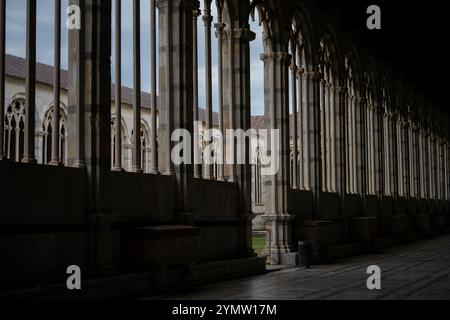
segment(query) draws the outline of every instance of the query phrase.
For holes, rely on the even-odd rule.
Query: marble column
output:
[[[309,184],[309,188],[313,193],[313,219],[320,219],[322,212],[321,204],[322,184],[322,169],[321,152],[322,148],[321,131],[321,119],[320,108],[321,80],[322,76],[316,67],[315,69],[306,71],[304,75],[305,77],[305,93],[304,97],[305,115],[305,120],[307,123],[305,127],[305,131],[307,136],[306,142],[308,154],[307,163],[308,169],[307,173]]]
[[[174,142],[170,141],[173,130],[180,129],[186,130],[193,138],[193,59],[193,35],[192,30],[195,10],[199,4],[195,1],[189,0],[157,0],[156,4],[159,10],[160,54],[160,121],[161,135],[165,140],[162,152],[167,175],[176,176],[176,213],[180,223],[189,223],[192,214],[193,154],[190,155],[190,163],[174,164],[171,160],[171,151]]]
[[[285,52],[271,52],[273,53],[263,54],[262,58],[264,62],[265,73],[266,103],[265,109],[267,129],[275,129],[279,131],[279,141],[277,141],[279,150],[273,150],[273,146],[269,143],[269,152],[277,152],[280,162],[280,167],[278,173],[268,178],[266,184],[265,213],[264,218],[267,223],[271,225],[272,235],[270,246],[270,258],[272,263],[277,264],[292,264],[292,260],[296,257],[292,254],[291,231],[291,222],[294,217],[288,213],[288,192],[290,188],[289,161],[290,152],[289,125],[289,99],[288,80],[290,59],[290,55]]]
[[[297,59],[296,44],[294,41],[291,49],[292,59],[290,68],[291,72],[292,101],[291,101],[293,121],[292,139],[293,145],[293,159],[292,174],[293,180],[291,183],[293,189],[298,189],[298,120],[297,89]]]
[[[222,21],[222,16],[221,7],[218,7],[218,22],[219,23],[215,24],[218,49],[218,99],[219,128],[219,131],[224,134],[224,94],[223,86],[224,82],[223,71],[223,37],[225,25]],[[224,181],[224,147],[223,144],[218,152],[218,173],[217,180]]]
[[[213,129],[213,113],[212,90],[212,58],[211,35],[211,30],[213,18],[211,15],[211,0],[204,0],[205,5],[203,18],[205,35],[205,77],[206,79],[205,84],[206,86],[205,91],[206,95],[205,99],[206,107],[205,105],[206,117],[206,130]],[[213,170],[213,165],[209,164],[205,164],[205,171],[204,179],[214,179]],[[213,141],[211,140],[207,140],[206,143],[209,144]]]
[[[360,214],[364,216],[367,210],[366,205],[367,183],[367,172],[366,168],[367,164],[366,141],[366,123],[367,103],[367,99],[363,97],[358,97],[356,104],[356,126],[357,158],[357,190],[360,197]]]
[[[334,87],[335,115],[335,134],[336,166],[336,191],[340,197],[340,212],[341,214],[345,213],[345,200],[347,181],[347,173],[346,169],[347,157],[347,124],[346,117],[347,113],[346,106],[347,106],[346,102],[347,88],[337,87]]]
[[[111,225],[117,218],[111,205],[111,74],[111,1],[97,0],[81,0],[69,2],[81,6],[83,14],[81,30],[84,45],[80,47],[80,36],[79,31],[70,31],[69,42],[69,72],[71,80],[69,84],[69,99],[70,109],[78,116],[69,118],[69,127],[73,126],[77,128],[72,136],[76,141],[75,145],[83,148],[82,154],[85,159],[87,180],[86,203],[86,219],[89,228],[88,247],[89,267],[88,274],[97,276],[108,274],[116,270],[111,244],[112,238]],[[80,165],[82,158],[74,151],[76,165]],[[78,132],[82,134],[83,144],[79,144]],[[77,81],[73,80],[81,74],[83,76]],[[84,119],[80,127],[79,119]],[[83,73],[78,69],[81,64]],[[82,90],[81,98],[78,90]],[[74,112],[73,108],[79,109]]]
[[[227,76],[224,75],[224,83],[229,83],[225,96],[227,96],[227,104],[223,109],[223,128],[241,130],[246,133],[251,127],[250,70],[250,42],[255,39],[255,34],[247,28],[242,28],[232,29],[226,28],[223,36],[228,50],[224,51],[225,60],[228,60],[227,68],[224,72]],[[244,144],[240,145],[241,149],[237,149],[234,142],[227,148],[228,152],[234,153],[233,157],[236,161],[240,157],[242,161],[230,165],[230,177],[229,182],[238,184],[239,190],[239,195],[238,206],[240,214],[241,226],[241,235],[243,244],[243,255],[250,256],[254,255],[252,247],[252,220],[254,217],[252,213],[252,171],[250,157],[250,141],[246,140]],[[230,144],[230,140],[225,143]]]

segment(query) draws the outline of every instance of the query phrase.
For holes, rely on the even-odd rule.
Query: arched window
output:
[[[328,192],[332,192],[336,191],[335,175],[336,173],[336,161],[335,138],[335,86],[332,64],[332,59],[330,49],[325,40],[323,38],[320,43],[320,66],[323,77],[321,82],[320,91],[321,129],[322,165],[322,185],[323,191]]]
[[[116,143],[115,139],[116,133],[116,120],[114,117],[111,121],[111,160],[112,166],[116,163],[115,159],[116,155]],[[125,146],[126,142],[125,129],[122,123],[122,129],[121,131],[122,135],[121,142],[122,140],[121,149],[122,161],[122,165],[125,169],[127,167],[126,158],[126,150]]]
[[[21,98],[18,98],[13,100],[6,110],[4,128],[4,151],[6,158],[15,161],[19,162],[22,158],[24,153],[24,137],[25,115],[25,99]]]
[[[347,113],[346,117],[347,123],[347,193],[357,193],[357,151],[356,118],[356,95],[353,66],[349,56],[346,56],[345,61],[345,72],[346,77],[345,81],[347,92],[346,102],[348,107],[346,109]]]
[[[150,167],[149,163],[150,159],[149,157],[151,150],[149,142],[149,136],[144,124],[141,124],[141,131],[140,135],[141,147],[141,166],[142,170],[145,174],[149,172]],[[134,138],[134,131],[132,131],[131,136],[131,141],[133,144]]]
[[[304,128],[307,124],[307,120],[304,116],[304,83],[305,57],[305,50],[302,33],[300,29],[300,18],[296,16],[293,18],[290,43],[290,52],[292,59],[290,69],[291,73],[290,80],[290,127],[291,133],[290,137],[291,145],[291,164],[290,169],[291,187],[306,190],[305,169],[303,157],[305,149],[305,145]]]
[[[367,158],[366,161],[367,193],[373,195],[376,193],[376,176],[375,164],[376,160],[375,155],[375,151],[376,146],[375,135],[376,130],[375,129],[377,118],[376,120],[375,99],[374,86],[372,76],[369,71],[364,74],[365,92],[364,96],[366,103],[366,117],[365,121],[366,135],[366,146],[367,144],[366,153]]]
[[[55,131],[52,126],[53,124],[53,117],[54,111],[52,106],[45,115],[42,127],[42,163],[47,164],[51,162],[52,152],[52,141],[53,135]],[[60,126],[58,131],[59,141],[59,146],[58,155],[60,160],[63,164],[67,164],[66,154],[67,156],[67,142],[67,128],[66,130],[67,117],[64,111],[60,106]]]
[[[391,141],[390,136],[391,128],[390,124],[391,122],[390,99],[389,93],[385,86],[381,87],[382,108],[384,113],[383,124],[383,134],[384,156],[383,162],[384,170],[384,195],[392,195],[391,186],[391,176],[392,166],[391,157],[392,153],[391,148]]]

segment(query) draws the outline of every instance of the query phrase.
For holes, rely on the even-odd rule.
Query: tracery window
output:
[[[117,149],[115,135],[116,137],[116,120],[114,117],[111,121],[111,161],[112,167],[116,161],[116,147]],[[128,168],[128,164],[126,160],[126,142],[125,129],[123,125],[122,126],[121,135],[122,133],[121,142],[121,151],[123,168]]]
[[[322,164],[322,177],[323,191],[328,192],[336,192],[335,173],[336,164],[335,135],[335,97],[334,93],[335,87],[332,69],[332,62],[330,50],[323,39],[320,44],[321,69],[323,76],[320,89],[321,130]]]
[[[149,136],[144,124],[141,124],[140,138],[141,160],[141,164],[142,172],[144,173],[148,173],[150,168],[149,162],[150,160],[150,154],[151,150],[149,142]],[[131,136],[131,144],[135,143],[134,142],[134,131],[132,131]]]
[[[54,107],[51,107],[47,112],[44,119],[42,129],[42,163],[47,164],[51,162],[52,158],[52,138],[55,131],[52,126],[53,122]],[[66,127],[67,121],[67,117],[64,111],[60,106],[60,117],[58,134],[59,138],[59,145],[58,156],[60,160],[63,164],[67,164],[67,131]]]
[[[308,190],[307,145],[307,131],[304,129],[308,127],[308,121],[305,103],[306,99],[304,87],[305,78],[304,74],[306,66],[305,49],[303,35],[300,29],[300,22],[298,17],[294,17],[292,24],[290,47],[291,60],[289,81],[290,85],[289,89],[290,93],[290,127],[291,133],[290,137],[291,145],[291,187],[295,189]]]
[[[17,98],[12,101],[6,110],[4,128],[4,140],[3,145],[6,158],[18,162],[20,162],[23,157],[24,151],[24,137],[25,115],[25,99],[21,98]]]
[[[352,65],[349,57],[347,56],[345,60],[346,76],[346,81],[345,81],[347,92],[346,100],[347,106],[346,110],[347,134],[347,193],[357,193],[357,163],[356,120],[356,94],[354,78]]]
[[[367,155],[366,164],[367,190],[367,194],[373,195],[376,193],[375,174],[376,174],[375,169],[375,124],[376,120],[375,105],[375,98],[373,82],[371,77],[367,71],[365,77],[365,90],[366,110],[366,117],[365,121],[366,125],[366,157]]]
[[[384,85],[381,90],[382,102],[382,106],[384,114],[383,121],[383,143],[384,157],[383,161],[384,171],[384,195],[391,195],[391,179],[390,174],[392,169],[391,154],[390,128],[391,116],[389,102],[389,94]]]

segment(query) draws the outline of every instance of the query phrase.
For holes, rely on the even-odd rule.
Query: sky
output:
[[[7,14],[6,47],[7,53],[25,58],[26,20],[26,0],[15,0],[7,2]],[[53,50],[54,0],[38,0],[37,5],[37,61],[50,65],[54,64]],[[257,34],[256,40],[251,43],[251,82],[252,104],[252,115],[260,115],[264,113],[264,98],[263,63],[260,59],[260,55],[263,51],[262,30],[257,20],[250,22],[251,30]],[[132,0],[122,0],[122,84],[132,88]],[[150,59],[145,57],[150,57],[150,16],[150,0],[141,0],[141,35],[142,91],[150,92]],[[199,88],[199,101],[200,107],[205,106],[205,69],[204,26],[200,16],[198,22]],[[218,92],[217,41],[213,30],[212,43],[213,79],[213,109],[217,111]],[[68,44],[67,29],[65,25],[66,20],[62,18],[62,68],[67,69],[68,61],[68,53],[67,48]],[[68,0],[62,0],[62,16],[65,17]],[[115,69],[114,60],[114,49],[112,53],[112,79],[114,80]],[[213,4],[212,9],[212,16],[216,17],[216,10]],[[114,48],[114,38],[115,30],[113,24],[113,35],[112,39]],[[113,3],[113,18],[115,10]],[[218,21],[213,20],[213,24]]]

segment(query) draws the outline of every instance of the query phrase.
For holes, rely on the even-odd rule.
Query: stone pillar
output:
[[[213,129],[213,118],[212,75],[212,56],[211,35],[211,31],[213,18],[211,14],[211,0],[205,0],[204,2],[205,6],[204,10],[204,14],[202,18],[204,23],[205,39],[205,82],[206,87],[205,90],[205,102],[206,130],[210,130]],[[204,178],[208,180],[213,179],[213,165],[209,164],[205,164],[205,170]],[[212,143],[212,139],[208,138],[206,143],[208,144]]]
[[[189,221],[192,210],[192,198],[191,194],[193,179],[193,154],[191,154],[191,164],[182,163],[176,166],[171,160],[171,152],[173,144],[170,140],[173,130],[184,129],[188,131],[193,139],[193,40],[192,27],[194,10],[197,6],[195,1],[189,0],[157,0],[156,4],[159,9],[160,55],[160,63],[159,67],[160,73],[160,120],[161,136],[164,140],[161,152],[167,174],[176,176],[177,186],[176,193],[177,204],[176,208],[179,222],[184,223]],[[193,145],[191,140],[191,151]]]
[[[111,223],[115,220],[116,216],[112,214],[110,181],[111,159],[111,15],[111,1],[99,0],[74,0],[69,3],[81,6],[82,18],[81,31],[71,30],[69,38],[69,73],[71,77],[69,87],[70,122],[69,128],[73,127],[73,131],[69,138],[75,140],[74,145],[83,150],[73,150],[71,154],[75,161],[75,165],[80,166],[85,157],[87,179],[86,220],[89,225],[89,240],[88,249],[90,274],[97,276],[107,274],[115,270],[111,246]],[[79,75],[83,77],[77,79]]]
[[[390,113],[389,118],[389,131],[390,151],[389,156],[390,154],[390,171],[391,195],[394,201],[393,204],[393,214],[396,215],[398,214],[398,205],[397,201],[398,201],[399,190],[398,185],[399,187],[398,170],[398,152],[397,141],[398,143],[397,134],[397,113]]]
[[[289,83],[288,79],[289,71],[290,55],[285,52],[275,52],[267,54],[263,54],[262,58],[264,62],[265,73],[266,103],[265,109],[267,130],[274,129],[279,130],[279,141],[277,141],[279,150],[275,150],[269,141],[268,152],[277,152],[279,157],[280,165],[278,173],[268,178],[266,185],[266,190],[265,207],[266,213],[264,217],[267,223],[271,225],[272,235],[270,246],[270,258],[272,263],[277,264],[293,264],[295,260],[295,256],[292,252],[291,235],[291,220],[294,218],[288,212],[288,192],[290,188],[289,161],[290,152],[289,129],[289,102],[288,93]]]
[[[85,45],[84,40],[84,27],[79,30],[69,30],[69,70],[68,113],[68,152],[67,156],[68,160],[67,166],[85,168],[85,162],[84,129],[85,125],[84,121],[85,115],[83,79],[84,77],[84,49]],[[83,14],[84,4],[84,0],[70,0],[69,5],[78,5]],[[82,13],[81,18],[81,24],[84,25],[84,16]]]
[[[359,97],[357,101],[356,116],[356,125],[357,157],[357,190],[360,197],[360,213],[364,216],[367,210],[366,207],[367,180],[366,173],[366,121],[365,123],[367,108],[367,99]]]
[[[307,159],[308,163],[307,166],[309,170],[306,174],[308,174],[309,188],[313,193],[314,200],[313,207],[313,219],[320,219],[321,215],[322,174],[321,149],[321,118],[319,105],[320,103],[320,82],[322,77],[318,70],[305,71],[305,99],[304,103],[306,116],[305,119],[307,125],[304,130],[306,131],[307,137],[306,141],[309,158]]]
[[[293,150],[293,159],[292,174],[293,180],[291,183],[293,189],[297,189],[299,185],[298,182],[298,129],[297,114],[298,110],[297,99],[297,75],[298,71],[297,62],[297,58],[296,45],[293,40],[291,47],[292,58],[292,62],[290,67],[291,73],[292,102],[293,128],[292,132]]]
[[[347,146],[347,123],[346,118],[347,112],[346,108],[347,104],[346,102],[347,88],[336,87],[334,88],[335,104],[335,121],[336,125],[335,136],[336,162],[336,190],[340,197],[340,212],[345,214],[345,200],[347,180],[347,174],[346,170],[347,162],[347,154],[346,150]]]
[[[224,129],[231,129],[242,130],[245,132],[251,128],[250,69],[250,41],[255,40],[255,34],[247,28],[240,28],[231,30],[228,28],[224,33],[223,37],[227,44],[227,50],[224,55],[228,61],[228,70],[224,72],[228,74],[228,78],[224,79],[233,86],[228,88],[228,104],[222,113],[230,115],[230,120],[226,122],[224,116]],[[250,142],[247,138],[243,149],[239,150],[241,154],[245,155],[244,163],[239,163],[233,166],[230,176],[230,182],[237,182],[239,189],[239,211],[241,222],[241,232],[243,244],[243,255],[250,256],[254,255],[252,247],[252,220],[254,217],[252,214],[252,176]],[[233,156],[236,160],[237,153]]]

